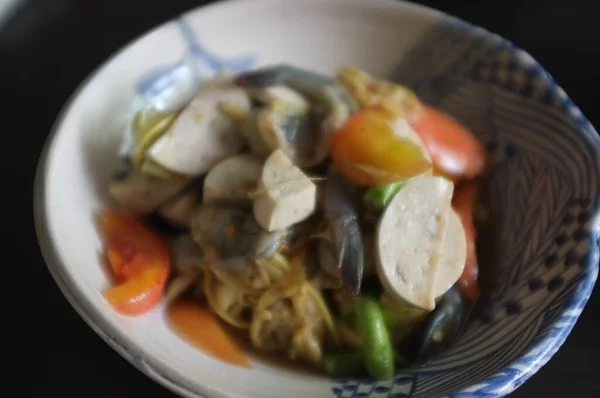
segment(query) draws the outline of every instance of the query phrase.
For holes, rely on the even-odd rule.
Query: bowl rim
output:
[[[54,121],[40,154],[34,178],[34,222],[39,247],[48,270],[64,296],[79,315],[106,343],[130,363],[147,376],[173,392],[186,397],[204,398],[226,396],[226,392],[199,384],[193,386],[166,367],[154,362],[134,341],[110,324],[101,322],[101,318],[84,292],[76,291],[70,275],[61,271],[65,262],[57,250],[53,239],[47,227],[46,196],[46,183],[48,171],[48,160],[67,114],[89,83],[116,58],[130,50],[142,39],[164,28],[178,19],[200,11],[233,5],[249,0],[225,0],[220,2],[194,7],[145,31],[124,44],[104,61],[94,68],[69,96]],[[546,336],[540,341],[531,341],[519,355],[497,372],[451,395],[488,396],[489,391],[470,391],[473,385],[491,385],[493,396],[504,396],[514,391],[545,365],[565,341],[579,317],[579,312],[573,322],[559,327],[559,333]],[[587,148],[593,147],[600,150],[600,135],[551,75],[534,57],[508,40],[484,28],[442,11],[406,0],[401,0],[403,5],[421,13],[431,13],[442,20],[459,22],[470,29],[477,28],[487,38],[499,37],[510,46],[510,52],[519,51],[530,58],[544,75],[543,79],[548,83],[550,91],[562,91],[564,100],[571,104],[570,110],[580,114],[579,119],[566,110],[561,110],[577,127],[578,133]],[[561,308],[549,326],[558,326],[560,316],[565,315],[574,308],[584,308],[594,287],[598,274],[600,251],[600,195],[593,204],[589,235],[590,249],[586,264],[582,266],[583,276],[574,282],[575,286],[563,300]],[[517,367],[520,359],[534,352],[539,345],[547,344],[548,355],[540,355],[526,367],[505,377],[500,381],[494,381],[505,369]],[[600,179],[600,166],[595,172]]]

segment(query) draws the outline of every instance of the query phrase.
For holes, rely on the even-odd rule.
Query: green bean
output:
[[[324,355],[324,366],[325,370],[330,376],[337,377],[341,377],[356,376],[364,372],[365,367],[364,360],[364,354],[360,351],[350,351],[352,352],[334,353],[329,353]]]
[[[382,313],[381,309],[376,301],[371,298],[361,297],[354,300],[357,319],[362,334],[364,360],[367,371],[372,377],[382,380],[390,379],[394,373],[394,355],[391,341]]]
[[[382,186],[374,187],[367,190],[363,197],[363,200],[367,206],[373,209],[378,210],[383,210],[389,203],[395,195],[402,187],[405,183],[401,181]]]

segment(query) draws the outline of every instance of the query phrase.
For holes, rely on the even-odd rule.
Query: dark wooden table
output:
[[[81,320],[60,293],[46,269],[37,245],[32,219],[32,185],[37,159],[52,123],[67,97],[92,70],[120,47],[156,25],[204,2],[200,0],[28,0],[0,29],[0,95],[4,103],[0,116],[0,134],[3,138],[0,155],[4,206],[3,219],[10,238],[3,246],[4,287],[6,315],[2,323],[8,335],[3,348],[6,369],[3,386],[6,395],[24,397],[56,394],[65,397],[169,397],[173,395],[143,375],[113,351]],[[600,3],[589,1],[480,1],[470,5],[460,1],[441,0],[421,2],[483,26],[519,44],[545,65],[593,123],[600,126],[600,117],[597,110],[600,85]],[[596,292],[564,346],[548,365],[515,393],[514,397],[600,397],[600,341],[595,320],[600,314],[600,295]]]

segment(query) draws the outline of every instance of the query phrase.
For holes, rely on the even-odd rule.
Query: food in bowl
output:
[[[240,344],[244,340],[260,351],[279,354],[335,376],[366,375],[379,379],[390,379],[397,368],[423,363],[449,346],[457,337],[479,295],[474,212],[481,182],[489,166],[483,145],[463,125],[420,101],[409,89],[374,77],[357,68],[342,68],[334,78],[289,65],[276,65],[232,75],[224,73],[205,81],[190,102],[164,113],[148,105],[137,112],[123,140],[124,169],[115,175],[108,189],[121,209],[106,209],[98,221],[115,285],[105,291],[106,300],[121,314],[136,316],[153,308],[163,299],[166,303],[167,318],[175,331],[217,358],[241,366],[250,366]]]

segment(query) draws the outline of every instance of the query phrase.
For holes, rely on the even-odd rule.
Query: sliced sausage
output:
[[[214,166],[204,180],[203,197],[203,203],[225,203],[242,204],[251,202],[249,195],[250,192],[256,189],[262,170],[262,162],[255,156],[248,154],[243,154],[228,158]]]
[[[307,218],[314,212],[316,205],[316,186],[282,151],[278,149],[271,154],[264,164],[258,188],[259,193],[255,199],[253,208],[255,218],[261,226],[269,231],[284,229]]]
[[[244,140],[235,121],[224,114],[220,107],[225,103],[247,114],[250,110],[250,99],[243,89],[236,87],[229,81],[204,85],[195,98],[182,112],[167,132],[156,141],[148,151],[149,156],[157,163],[170,170],[186,175],[194,176],[204,174],[220,161],[239,152],[244,144]]]
[[[400,300],[427,310],[433,310],[435,306],[435,286],[447,229],[453,191],[453,183],[441,177],[421,176],[407,181],[405,185],[395,196],[385,210],[378,224],[376,248],[378,259],[378,271],[379,277],[386,291]]]

